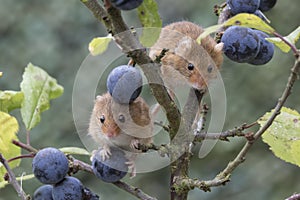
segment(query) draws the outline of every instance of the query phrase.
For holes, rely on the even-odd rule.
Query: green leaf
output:
[[[58,97],[62,95],[63,91],[63,87],[59,85],[55,79],[48,75],[45,71],[40,68],[29,63],[25,70],[23,76],[23,80],[21,83],[21,90],[24,94],[24,100],[22,104],[21,113],[23,121],[27,130],[29,130],[36,126],[40,121],[40,114],[44,111],[50,108],[50,100]]]
[[[216,32],[217,31],[221,28],[222,28],[222,24],[218,25],[215,25],[205,28],[204,32],[202,33],[201,34],[197,39],[196,41],[200,44],[201,44],[201,40],[206,37],[212,33]]]
[[[7,113],[14,109],[19,108],[21,108],[21,105],[23,101],[24,97],[24,96],[23,92],[17,91],[0,91],[0,111],[7,112]]]
[[[272,37],[270,38],[266,38],[267,41],[268,39],[268,41],[273,43],[284,52],[286,53],[290,51],[291,48],[283,41],[280,38],[276,37]],[[299,40],[300,36],[300,25],[299,27],[289,34],[288,36],[284,37],[284,38],[292,44],[297,44],[295,43]]]
[[[272,27],[265,23],[262,19],[255,15],[253,14],[241,13],[236,15],[224,22],[223,26],[228,26],[237,25],[252,28],[263,31],[269,34],[271,34],[275,32],[275,31]]]
[[[112,37],[110,34],[106,37],[98,37],[93,39],[89,44],[89,50],[91,54],[95,56],[101,54],[107,49],[109,44],[112,39]]]
[[[155,0],[144,0],[142,4],[138,7],[138,15],[143,27],[162,27],[162,21],[158,12],[158,8],[157,4]]]
[[[156,42],[159,37],[162,25],[162,21],[158,12],[158,8],[157,4],[155,0],[144,0],[142,4],[138,7],[138,15],[141,23],[144,28],[143,27],[143,32],[140,38],[141,43],[146,47],[151,47]]]
[[[283,107],[280,114],[276,118],[273,123],[262,136],[264,142],[268,144],[275,155],[281,159],[287,162],[300,166],[300,115],[297,111],[287,108]],[[267,119],[271,116],[271,112],[265,114],[262,118],[260,118],[258,122],[262,127],[266,123]]]
[[[17,120],[13,117],[6,113],[0,111],[0,125],[1,123],[0,130],[0,151],[3,156],[5,159],[9,159],[20,155],[21,153],[21,149],[13,144],[12,145],[12,140],[18,140],[16,134],[19,128]],[[2,164],[0,162],[0,182],[4,180],[3,178],[5,173],[6,173],[6,170]],[[8,163],[10,164],[8,165],[12,168],[18,167],[20,163],[20,159]]]
[[[60,148],[60,150],[66,154],[70,154],[81,155],[90,155],[90,153],[86,150],[82,148],[74,147],[63,147],[65,148]]]
[[[35,177],[34,174],[28,174],[30,175],[25,175],[20,177],[16,177],[17,182],[18,181],[22,181],[20,182],[27,180],[29,180]],[[4,187],[9,184],[7,181],[3,181],[1,182],[0,180],[0,189]]]
[[[289,34],[286,38],[290,40],[294,44],[299,40],[300,36],[300,25],[299,27]]]

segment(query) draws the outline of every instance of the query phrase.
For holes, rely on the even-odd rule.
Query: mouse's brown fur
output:
[[[162,74],[165,84],[170,87],[176,86],[177,84],[186,83],[197,89],[203,89],[207,87],[208,82],[216,77],[216,71],[219,70],[223,61],[222,48],[222,44],[217,44],[212,37],[208,36],[201,40],[201,45],[196,42],[196,40],[200,34],[204,31],[203,28],[191,22],[183,21],[179,22],[176,22],[166,26],[161,30],[160,36],[156,43],[151,47],[149,55],[153,60],[161,53],[162,49],[169,49],[165,56],[161,59],[162,67]],[[188,66],[192,65],[195,67],[191,70]]]

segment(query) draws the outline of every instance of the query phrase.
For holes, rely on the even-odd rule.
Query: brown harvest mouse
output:
[[[142,97],[138,97],[138,98],[128,105],[124,104],[119,104],[113,101],[112,96],[108,93],[96,97],[93,110],[90,118],[89,129],[89,133],[101,149],[100,153],[103,160],[107,159],[111,154],[110,147],[115,146],[128,151],[135,152],[139,152],[136,149],[138,143],[145,144],[151,143],[152,139],[153,123],[150,117],[149,108],[147,104]]]
[[[212,37],[208,36],[201,40],[201,45],[196,42],[196,40],[200,34],[204,31],[203,28],[191,22],[185,21],[181,21],[170,24],[162,28],[159,38],[156,42],[150,49],[149,55],[153,59],[160,55],[163,49],[169,49],[161,60],[162,65],[161,67],[163,79],[167,87],[173,88],[179,84],[185,83],[197,89],[206,89],[208,82],[216,77],[217,70],[220,69],[223,59],[222,51],[223,43],[217,44]]]

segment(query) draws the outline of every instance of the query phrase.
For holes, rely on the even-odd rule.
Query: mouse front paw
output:
[[[132,161],[128,161],[124,163],[128,166],[128,172],[130,172],[130,178],[134,178],[136,175],[136,169],[135,162],[131,160]]]
[[[111,152],[109,147],[103,147],[99,152],[100,156],[103,162],[104,161],[107,159],[109,159],[110,155],[111,157]]]
[[[138,140],[140,139],[135,139],[137,138],[133,139],[132,139],[130,144],[130,148],[135,150],[138,149],[140,141]]]

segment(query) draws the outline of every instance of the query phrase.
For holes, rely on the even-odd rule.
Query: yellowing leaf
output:
[[[275,155],[285,161],[300,166],[300,115],[297,111],[287,108],[283,107],[280,114],[276,118],[272,125],[268,129],[262,136],[264,142],[268,144]],[[266,113],[263,117],[259,119],[259,123],[262,127],[266,122],[269,117],[270,117],[271,113]]]
[[[142,32],[143,31],[141,36],[140,39],[141,44],[145,47],[148,47],[149,48],[153,46],[158,39],[161,31],[161,28],[154,28],[156,27],[150,28],[150,27],[148,28],[142,28]]]
[[[17,132],[19,128],[18,124],[16,119],[8,114],[0,111],[0,151],[3,156],[5,159],[9,159],[20,155],[21,153],[21,149],[13,144],[12,143],[12,139],[16,140],[18,139],[16,135]],[[6,172],[6,170],[2,164],[0,164],[0,182],[3,181],[3,177]],[[9,163],[9,166],[12,168],[16,167],[20,164],[20,160],[19,159]]]
[[[112,37],[113,36],[109,35],[106,37],[98,37],[93,39],[89,44],[89,50],[91,54],[95,56],[101,54],[107,49],[109,44],[112,39]]]
[[[269,37],[271,38],[266,38],[266,40],[274,44],[280,49],[284,52],[286,53],[290,51],[291,47],[290,49],[290,46],[289,46],[279,38],[277,37]]]
[[[20,177],[16,177],[16,180],[21,182],[27,180],[31,179],[35,177],[34,174],[28,174],[30,175],[25,175]],[[4,187],[9,184],[7,181],[3,181],[1,182],[0,180],[0,189]]]
[[[0,72],[0,77],[2,77],[3,73],[4,72]]]
[[[63,87],[59,85],[55,79],[48,75],[45,71],[40,68],[29,63],[25,70],[23,76],[23,80],[21,83],[21,90],[24,94],[24,100],[22,104],[21,113],[23,121],[27,130],[30,130],[40,122],[40,114],[45,110],[49,109],[50,105],[50,100],[59,97],[63,92]]]
[[[90,153],[86,150],[82,148],[74,147],[63,147],[65,148],[60,148],[61,151],[67,154],[83,155],[90,155]]]
[[[158,27],[158,28],[162,27],[162,22],[160,16],[158,12],[158,7],[156,2],[154,1],[156,0],[144,0],[142,4],[138,7],[138,15],[143,27]]]
[[[286,37],[288,39],[294,44],[299,40],[300,36],[300,26],[297,28]]]
[[[284,52],[286,53],[290,51],[291,48],[283,41],[280,38],[276,37],[272,37],[270,38],[266,38],[267,41],[268,39],[268,41],[273,43]],[[289,34],[288,36],[284,37],[286,40],[292,44],[297,44],[295,43],[299,40],[300,36],[300,25],[299,27]]]
[[[218,31],[222,26],[222,24],[218,25],[215,25],[205,28],[204,32],[202,33],[201,34],[197,39],[196,41],[200,44],[201,44],[201,40],[209,35],[214,32]]]
[[[138,16],[140,20],[143,27],[143,31],[140,40],[142,44],[146,47],[151,47],[156,42],[159,37],[162,25],[162,21],[158,12],[158,8],[157,3],[153,0],[144,0],[142,4],[138,7]]]
[[[20,108],[24,98],[24,96],[23,92],[18,91],[0,91],[0,111],[7,112],[7,113],[14,109],[19,108]]]
[[[222,25],[227,26],[237,25],[246,27],[253,28],[263,31],[269,34],[271,34],[275,32],[275,31],[272,27],[265,23],[262,19],[255,15],[254,14],[240,13],[227,20],[227,21]]]
[[[298,163],[298,167],[299,166],[300,160],[300,140],[296,140],[296,141],[291,142],[291,151],[293,152],[292,157],[293,155],[292,159],[297,163]]]

